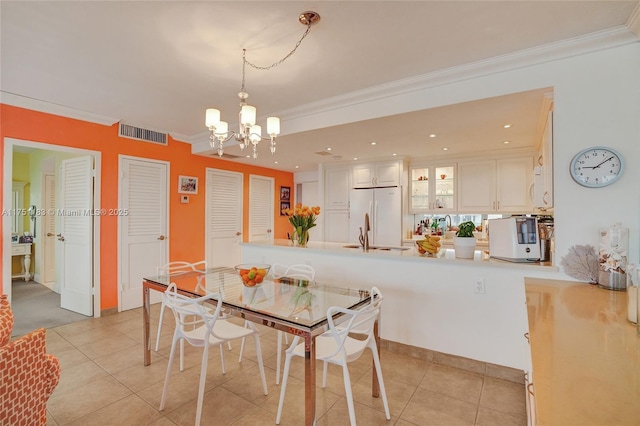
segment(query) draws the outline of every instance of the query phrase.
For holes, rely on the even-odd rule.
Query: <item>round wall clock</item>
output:
[[[583,186],[593,188],[603,187],[611,184],[617,180],[622,173],[624,166],[623,158],[619,153],[611,148],[599,146],[582,150],[575,155],[572,160],[570,166],[570,173],[575,182]]]

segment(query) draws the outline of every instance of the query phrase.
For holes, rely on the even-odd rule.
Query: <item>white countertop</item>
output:
[[[307,248],[294,247],[289,239],[280,239],[272,241],[264,241],[240,243],[244,245],[254,245],[264,247],[289,248],[293,250],[306,250],[341,255],[364,256],[374,258],[394,259],[407,261],[452,263],[458,265],[480,266],[519,269],[534,269],[548,271],[558,271],[558,267],[553,266],[548,262],[533,262],[529,263],[511,262],[490,258],[486,250],[475,250],[474,259],[456,259],[454,250],[445,245],[436,256],[419,253],[415,247],[403,247],[407,250],[400,250],[400,247],[396,247],[392,250],[372,250],[365,252],[360,248],[346,248],[351,244],[327,242],[309,241]]]

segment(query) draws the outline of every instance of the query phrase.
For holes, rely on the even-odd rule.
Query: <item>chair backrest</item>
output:
[[[163,301],[168,308],[172,310],[176,324],[176,332],[181,333],[186,340],[191,344],[195,346],[201,345],[202,341],[197,341],[182,333],[185,330],[191,329],[195,326],[203,326],[207,327],[208,333],[218,338],[213,332],[214,324],[219,317],[222,309],[222,296],[218,293],[209,293],[203,296],[196,298],[185,296],[178,293],[175,283],[171,283],[163,294]],[[217,301],[215,310],[209,311],[203,307],[203,304],[209,300]]]
[[[313,282],[315,278],[315,272],[314,268],[308,265],[304,264],[284,265],[278,264],[274,264],[271,268],[271,273],[274,278],[288,278],[309,281],[309,284]]]
[[[158,274],[160,276],[175,275],[192,271],[200,270],[203,271],[207,269],[206,261],[203,260],[198,262],[193,263],[184,261],[176,261],[170,262],[162,266],[157,268]]]
[[[354,333],[368,336],[362,342],[360,346],[360,354],[367,345],[368,340],[373,338],[374,325],[379,316],[383,298],[381,292],[377,287],[373,287],[370,292],[370,302],[363,307],[356,309],[348,309],[334,306],[327,309],[327,314],[329,329],[337,344],[337,348],[332,355],[326,357],[330,358],[344,350],[344,344],[350,333]],[[334,324],[334,314],[340,314],[343,321],[338,325]],[[358,356],[359,354],[348,354]]]

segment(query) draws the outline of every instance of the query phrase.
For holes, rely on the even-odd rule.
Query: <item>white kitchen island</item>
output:
[[[293,247],[288,239],[264,242],[241,243],[243,262],[292,264],[299,263],[309,264],[316,269],[316,280],[325,284],[361,288],[379,287],[385,297],[380,324],[380,337],[389,341],[522,370],[529,369],[528,346],[524,334],[528,331],[524,277],[556,278],[558,267],[536,264],[512,263],[488,258],[483,251],[476,251],[474,260],[456,259],[452,249],[442,250],[437,258],[420,255],[415,249],[403,250],[373,250],[365,252],[357,248],[346,248],[340,243],[310,242],[307,248]]]

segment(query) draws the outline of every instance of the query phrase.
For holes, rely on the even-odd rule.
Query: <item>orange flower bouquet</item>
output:
[[[293,233],[290,236],[291,240],[294,244],[305,248],[309,239],[309,230],[316,225],[315,221],[320,213],[320,207],[318,206],[311,207],[302,205],[302,203],[296,204],[294,209],[283,209],[282,213],[287,216],[294,229]]]

